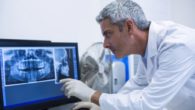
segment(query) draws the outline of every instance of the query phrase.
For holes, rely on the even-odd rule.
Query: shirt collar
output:
[[[149,30],[148,39],[148,41],[144,57],[144,58],[148,59],[146,58],[150,58],[156,55],[157,53],[157,38],[159,35],[160,30],[161,32],[161,27],[159,27],[156,23],[152,22],[151,22]]]

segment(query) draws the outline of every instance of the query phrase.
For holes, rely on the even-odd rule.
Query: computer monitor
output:
[[[0,74],[1,72],[0,79],[0,110],[38,110],[48,108],[59,105],[73,102],[80,101],[76,98],[72,98],[68,99],[60,89],[63,85],[59,83],[59,79],[68,78],[80,79],[79,71],[78,52],[78,47],[77,43],[55,43],[38,41],[26,42],[16,41],[12,41],[5,44],[0,44]]]
[[[0,39],[0,45],[4,45],[17,43],[17,44],[21,42],[22,43],[36,43],[40,44],[40,42],[43,43],[51,43],[51,41],[47,40],[37,40],[23,39]]]

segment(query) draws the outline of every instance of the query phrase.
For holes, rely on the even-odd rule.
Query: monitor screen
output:
[[[19,42],[21,43],[14,42],[3,45],[0,44],[0,70],[1,74],[0,77],[0,81],[1,89],[0,87],[1,99],[1,108],[4,110],[34,110],[38,109],[47,108],[58,105],[78,101],[78,99],[73,98],[68,99],[60,89],[62,86],[62,84],[59,84],[59,80],[65,78],[69,78],[80,79],[79,72],[78,54],[78,50],[77,43],[46,43],[36,41],[36,43],[31,42],[25,43]]]

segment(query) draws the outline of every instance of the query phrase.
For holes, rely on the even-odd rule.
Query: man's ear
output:
[[[133,27],[133,23],[134,23],[132,19],[127,19],[126,24],[128,32],[132,31]]]

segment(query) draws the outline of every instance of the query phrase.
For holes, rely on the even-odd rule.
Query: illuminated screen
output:
[[[70,78],[79,79],[78,56],[77,43],[44,43],[44,45],[20,45],[0,46],[1,80],[1,87],[2,103],[1,103],[3,110],[11,110],[34,109],[32,110],[43,108],[47,108],[53,105],[53,106],[66,103],[74,102],[74,99],[69,99],[65,97],[63,91],[60,90],[63,84],[59,84],[59,80],[65,78]]]

